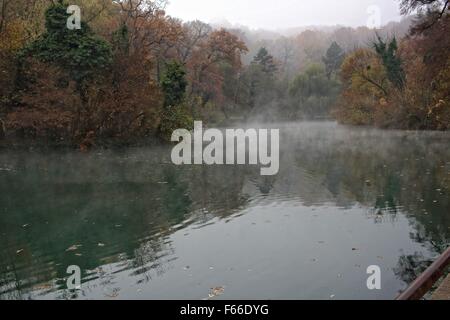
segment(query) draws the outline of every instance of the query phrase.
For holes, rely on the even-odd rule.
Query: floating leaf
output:
[[[214,298],[223,294],[225,289],[224,287],[214,287],[216,288],[211,288],[211,290],[208,296],[210,300],[211,299]]]
[[[75,251],[79,249],[82,245],[74,245],[72,246],[67,249],[66,248],[66,252]]]

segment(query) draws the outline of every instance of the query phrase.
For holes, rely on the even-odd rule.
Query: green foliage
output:
[[[261,48],[258,53],[253,59],[250,65],[246,69],[241,78],[243,91],[242,100],[244,107],[248,108],[248,112],[252,112],[256,106],[259,108],[263,105],[274,99],[276,95],[275,89],[276,83],[275,73],[277,72],[277,66],[273,56],[269,54],[266,48]]]
[[[268,75],[273,76],[276,72],[278,68],[276,64],[272,55],[270,55],[266,48],[262,47],[254,58],[252,62],[252,64],[259,65],[264,73]]]
[[[289,92],[294,102],[296,108],[295,112],[299,112],[304,116],[327,116],[334,101],[339,93],[340,85],[337,81],[328,78],[324,66],[317,64],[312,64],[307,68],[305,72],[296,77],[290,86]]]
[[[187,83],[186,76],[186,72],[184,68],[180,63],[174,61],[169,63],[166,63],[165,70],[161,80],[161,86],[164,96],[164,109],[161,117],[161,121],[159,129],[159,134],[164,140],[169,141],[174,130],[179,129],[192,129],[193,123],[194,122],[189,112],[192,108],[188,106],[185,99]]]
[[[397,54],[398,45],[395,37],[388,43],[382,40],[380,36],[377,36],[377,41],[373,45],[375,50],[381,59],[387,71],[388,77],[389,79],[397,88],[402,89],[405,83],[405,74],[402,66],[402,62],[400,58]]]
[[[112,40],[114,51],[119,52],[126,54],[129,52],[129,32],[128,28],[126,24],[122,24],[112,35]]]
[[[325,65],[326,74],[329,80],[330,79],[331,79],[332,74],[337,72],[342,64],[343,61],[345,57],[345,55],[341,47],[335,42],[333,42],[327,51],[325,56],[324,56],[322,60]]]
[[[166,108],[176,106],[183,102],[185,96],[187,84],[186,76],[186,72],[183,66],[179,62],[174,61],[166,64],[166,68],[165,72],[162,77],[161,81],[161,85],[165,100],[164,105]]]
[[[170,141],[173,132],[178,129],[183,129],[192,130],[194,121],[192,117],[188,111],[188,106],[184,104],[173,107],[170,106],[165,108],[162,114],[161,118],[161,122],[159,130],[160,137],[166,141]]]
[[[66,4],[59,3],[50,5],[45,14],[46,20],[46,32],[38,39],[22,50],[19,56],[23,59],[30,56],[37,58],[43,62],[53,63],[69,73],[70,77],[80,85],[86,81],[91,79],[101,71],[106,69],[110,66],[112,59],[110,45],[106,42],[94,36],[86,23],[82,22],[81,30],[69,30],[66,25],[69,17]]]

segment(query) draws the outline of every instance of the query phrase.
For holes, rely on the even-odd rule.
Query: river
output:
[[[344,299],[393,299],[403,289],[450,244],[450,133],[394,131],[341,126],[333,122],[295,122],[270,125],[280,129],[280,170],[277,176],[261,176],[258,166],[174,166],[170,160],[171,146],[161,146],[95,151],[84,153],[73,151],[0,151],[0,299]],[[66,287],[67,269],[71,265],[80,266],[82,273],[82,290],[70,291]],[[381,290],[367,290],[367,267],[373,265],[381,267]]]

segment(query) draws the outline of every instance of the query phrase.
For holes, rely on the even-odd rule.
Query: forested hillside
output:
[[[211,124],[222,124],[236,120],[253,120],[266,121],[336,117],[344,123],[418,129],[448,129],[450,125],[449,98],[450,90],[448,2],[403,0],[400,4],[406,18],[401,23],[391,23],[378,30],[362,27],[354,29],[346,27],[312,28],[288,35],[260,31],[212,26],[200,21],[182,21],[165,13],[166,0],[115,1],[107,0],[74,0],[69,3],[81,6],[82,28],[71,30],[66,27],[68,2],[44,0],[0,0],[0,139],[28,138],[88,148],[105,142],[118,144],[131,143],[146,137],[168,139],[173,129],[191,127],[194,119],[203,120]],[[414,21],[409,15],[418,13]]]

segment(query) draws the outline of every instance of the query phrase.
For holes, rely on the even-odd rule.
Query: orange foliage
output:
[[[348,57],[342,67],[342,76],[345,87],[336,111],[339,120],[355,124],[371,124],[383,127],[391,127],[405,129],[427,129],[446,130],[450,129],[450,36],[450,15],[446,15],[432,26],[421,33],[406,38],[401,41],[398,51],[406,77],[406,82],[403,89],[396,88],[386,80],[384,68],[377,60],[375,53],[370,50],[357,50]]]
[[[191,56],[187,63],[188,71],[188,78],[191,85],[191,93],[202,97],[205,103],[209,100],[213,100],[217,102],[221,103],[223,98],[222,94],[223,78],[221,67],[225,64],[231,67],[236,72],[242,67],[241,62],[241,55],[248,50],[244,42],[234,35],[223,29],[210,33],[205,42],[201,43]]]

